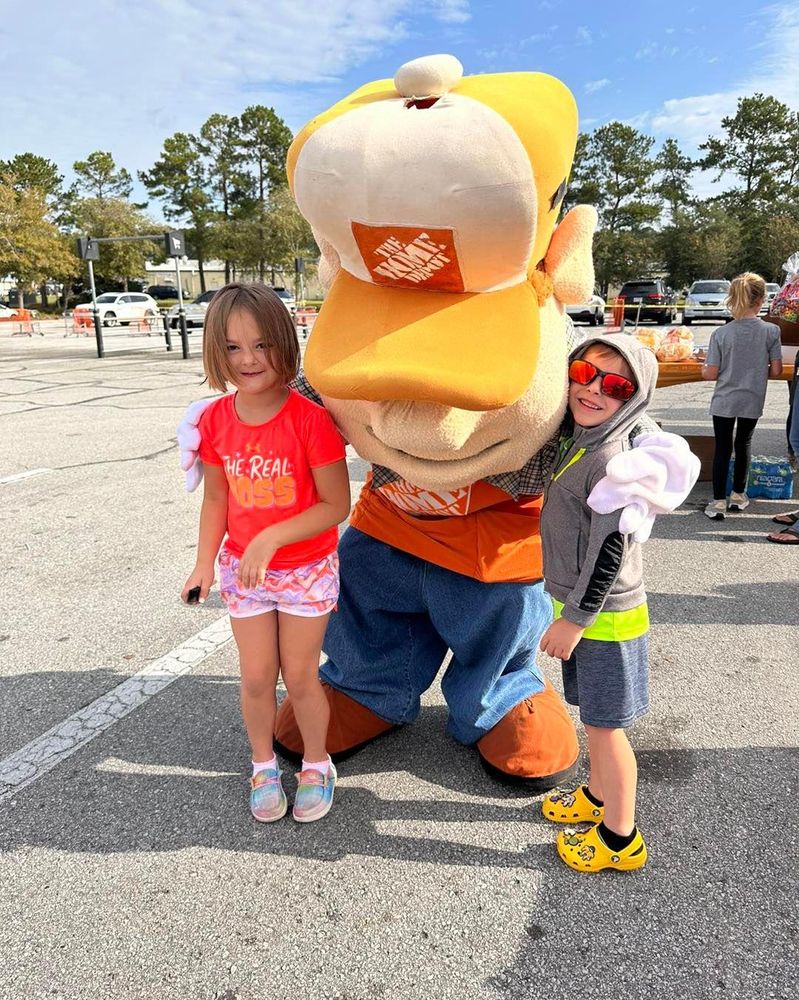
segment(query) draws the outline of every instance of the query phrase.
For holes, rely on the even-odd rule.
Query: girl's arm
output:
[[[182,600],[186,603],[189,591],[198,586],[200,587],[199,602],[204,602],[214,581],[214,564],[227,528],[228,487],[223,467],[209,463],[205,465],[204,494],[201,510],[196,564],[181,593]]]
[[[325,466],[311,470],[319,498],[319,502],[299,514],[271,526],[258,534],[247,547],[240,562],[238,573],[239,579],[243,586],[252,588],[263,582],[267,568],[276,550],[286,545],[313,537],[345,520],[349,514],[351,504],[349,478],[345,459]]]

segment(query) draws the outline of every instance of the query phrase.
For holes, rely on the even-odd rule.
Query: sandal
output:
[[[768,541],[778,544],[791,545],[799,545],[799,532],[787,530],[789,531],[784,531],[771,533],[766,536]]]
[[[558,834],[556,845],[561,860],[575,871],[594,872],[609,868],[621,871],[628,871],[638,869],[644,866],[647,860],[648,852],[641,833],[637,830],[633,841],[626,847],[617,853],[610,850],[601,838],[596,825],[583,832],[565,830]]]
[[[570,792],[557,789],[545,797],[542,803],[542,812],[544,817],[552,822],[574,824],[585,822],[599,823],[604,815],[604,806],[597,806],[585,795],[586,785],[581,785]]]
[[[788,512],[773,517],[772,520],[775,523],[791,526],[795,524],[799,521],[799,510]]]

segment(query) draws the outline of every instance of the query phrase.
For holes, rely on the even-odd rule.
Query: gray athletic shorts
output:
[[[578,707],[583,724],[600,728],[627,728],[649,711],[648,642],[646,634],[637,638],[619,642],[601,641],[583,638],[578,643],[570,659],[561,663],[565,701]]]

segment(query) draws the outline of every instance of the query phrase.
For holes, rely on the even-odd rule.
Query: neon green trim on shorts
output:
[[[584,631],[582,637],[595,640],[616,642],[628,640],[639,637],[648,631],[649,625],[648,604],[644,603],[635,608],[623,611],[603,611],[598,614],[595,622]],[[554,618],[561,618],[564,606],[562,602],[552,598]]]

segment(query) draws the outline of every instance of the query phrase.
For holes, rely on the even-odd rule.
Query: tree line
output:
[[[799,114],[772,96],[758,94],[738,99],[736,113],[721,119],[721,136],[709,136],[693,160],[670,137],[655,154],[653,137],[615,120],[589,133],[580,133],[564,207],[585,203],[596,205],[600,219],[594,249],[598,289],[606,296],[610,286],[657,271],[678,288],[697,278],[731,277],[742,270],[755,270],[771,281],[782,281],[781,263],[799,247]],[[196,134],[178,132],[166,139],[157,161],[138,178],[170,224],[185,230],[189,254],[198,259],[201,287],[205,291],[204,263],[212,258],[224,261],[226,281],[243,272],[263,279],[276,268],[291,268],[294,257],[318,255],[310,228],[298,213],[286,186],[285,159],[293,135],[274,109],[255,104],[239,116],[211,115]],[[27,152],[0,163],[0,274],[12,274],[21,290],[53,279],[69,284],[83,274],[83,265],[74,252],[75,235],[128,236],[155,232],[164,227],[147,213],[148,205],[132,202],[133,178],[107,151],[96,151],[72,165],[76,181],[67,187],[56,163]],[[104,244],[95,270],[99,283],[122,283],[145,274],[145,259],[163,260],[161,244]],[[698,170],[710,170],[726,190],[703,199],[692,194],[692,180]]]
[[[179,131],[165,140],[157,162],[137,176],[148,193],[160,206],[161,219],[185,231],[188,254],[197,259],[202,291],[206,288],[204,265],[210,258],[224,261],[226,282],[243,273],[264,279],[276,269],[293,268],[293,258],[319,255],[309,226],[298,212],[287,188],[284,162],[293,134],[272,108],[254,104],[239,116],[211,115],[196,135]],[[74,237],[83,234],[99,237],[135,236],[158,233],[165,225],[152,217],[148,204],[132,202],[133,178],[125,168],[117,165],[109,151],[96,151],[73,164],[74,182],[67,186],[56,163],[28,152],[0,162],[0,273],[13,276],[21,293],[38,284],[45,304],[45,283],[54,279],[68,286],[85,274],[85,265],[75,254]],[[99,286],[122,285],[145,274],[145,260],[163,261],[164,248],[161,242],[103,244],[94,271]]]

